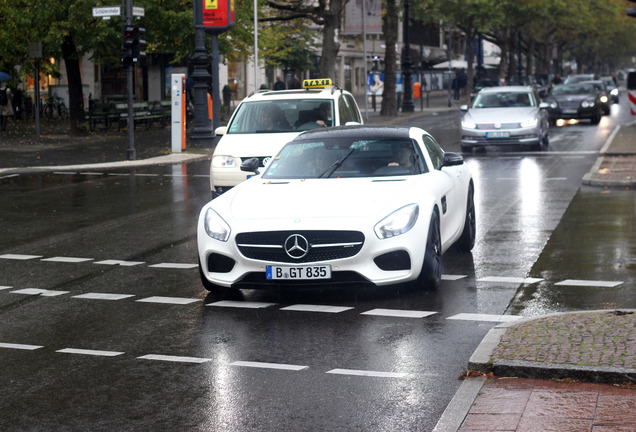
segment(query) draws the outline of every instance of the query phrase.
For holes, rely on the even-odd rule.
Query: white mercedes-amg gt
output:
[[[441,277],[441,256],[454,242],[465,251],[472,250],[476,233],[473,178],[461,155],[444,151],[430,134],[416,127],[347,126],[305,132],[286,145],[261,173],[240,184],[206,204],[200,212],[197,236],[201,279],[206,289],[213,290],[218,287],[259,288],[286,286],[293,288],[309,285],[341,285],[347,283],[369,283],[379,286],[408,282],[436,287]],[[241,165],[248,172],[258,171],[259,159],[251,159]]]

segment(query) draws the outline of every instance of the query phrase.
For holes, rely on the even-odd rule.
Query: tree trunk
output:
[[[323,35],[323,42],[322,53],[320,63],[320,71],[321,77],[328,77],[336,80],[336,61],[340,46],[336,39],[336,30],[340,29],[344,7],[347,0],[329,0],[329,10],[325,12],[324,16]],[[342,87],[344,87],[344,83],[336,83]]]
[[[77,50],[73,38],[68,34],[64,39],[62,45],[62,55],[65,63],[68,81],[69,101],[69,115],[71,130],[72,134],[80,131],[80,125],[84,120],[84,116],[82,90],[82,82]]]
[[[395,48],[398,37],[398,13],[396,0],[386,0],[386,13],[383,19],[384,23],[386,49],[385,50],[385,74],[381,108],[381,116],[393,116],[397,114],[396,85],[396,78],[397,56]]]

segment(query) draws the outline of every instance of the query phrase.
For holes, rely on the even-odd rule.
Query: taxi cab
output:
[[[326,127],[363,124],[363,117],[353,96],[347,91],[339,88],[329,79],[303,80],[303,89],[277,91],[263,90],[252,93],[239,104],[227,125],[216,129],[215,134],[221,137],[216,146],[212,158],[210,172],[210,185],[213,199],[255,174],[240,170],[241,163],[247,159],[258,158],[261,168],[265,167],[271,158],[287,143],[304,131]]]

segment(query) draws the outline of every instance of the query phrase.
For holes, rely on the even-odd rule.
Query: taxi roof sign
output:
[[[307,89],[314,88],[322,88],[332,86],[333,84],[332,80],[329,78],[322,78],[320,79],[308,79],[303,81],[303,88]]]

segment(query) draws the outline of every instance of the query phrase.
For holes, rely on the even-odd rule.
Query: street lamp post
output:
[[[405,51],[402,62],[404,92],[404,97],[402,103],[402,112],[414,112],[414,106],[412,96],[411,70],[412,64],[410,53],[409,28],[409,12],[410,2],[409,0],[405,0],[404,5],[403,35],[404,43],[404,49]]]
[[[203,23],[203,10],[202,1],[198,0],[194,0],[195,53],[192,58],[193,68],[193,72],[191,76],[194,81],[194,124],[192,130],[191,139],[204,146],[208,146],[212,144],[214,136],[208,115],[208,82],[210,78],[210,74],[207,69],[207,65],[210,64],[210,56],[206,55],[205,44],[205,29]]]

